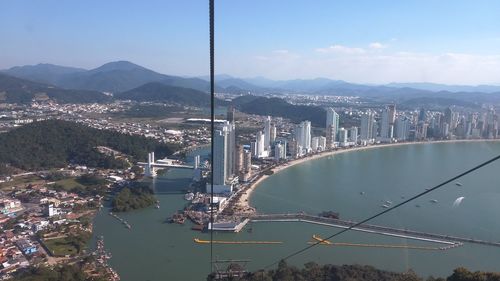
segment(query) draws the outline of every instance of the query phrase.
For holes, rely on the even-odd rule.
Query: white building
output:
[[[354,126],[349,129],[349,138],[350,142],[354,143],[355,144],[357,143],[358,139],[358,127],[357,127]]]
[[[339,142],[341,146],[347,146],[349,144],[348,141],[348,131],[346,129],[342,128],[340,128],[339,131]]]
[[[297,144],[298,147],[300,151],[299,152],[300,155],[306,154],[311,151],[311,122],[309,121],[304,121],[297,125],[295,129],[295,133]]]
[[[409,139],[410,126],[410,122],[405,116],[401,116],[396,120],[395,125],[395,138],[399,141],[405,141]]]
[[[362,115],[361,118],[361,124],[360,139],[363,141],[370,141],[376,137],[376,132],[374,132],[374,115],[371,111],[367,113]]]

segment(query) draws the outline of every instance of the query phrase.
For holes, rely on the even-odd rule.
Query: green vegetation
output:
[[[18,281],[57,281],[61,280],[68,281],[104,281],[104,278],[88,278],[83,269],[84,264],[64,264],[59,266],[51,267],[41,266],[35,267],[31,267],[26,270],[20,272],[16,274],[13,280]]]
[[[0,189],[13,187],[15,186],[17,187],[22,186],[26,187],[32,184],[36,184],[43,183],[42,179],[35,175],[26,175],[28,176],[23,176],[15,177],[10,181],[2,183],[0,183]]]
[[[112,131],[94,129],[77,123],[57,120],[50,120],[29,124],[0,135],[0,163],[7,164],[27,170],[37,170],[58,167],[64,167],[71,162],[92,167],[111,168],[124,168],[128,166],[126,161],[102,154],[96,150],[96,146],[106,146],[131,156],[132,161],[146,159],[148,151],[154,151],[158,157],[164,157],[171,154],[173,150],[172,146],[158,143],[154,140],[139,136],[127,135]]]
[[[143,102],[147,101],[158,102],[168,102],[185,105],[198,106],[206,107],[210,105],[210,96],[203,92],[193,89],[170,86],[157,82],[151,82],[126,92],[116,94],[114,98],[120,99],[131,100]],[[219,102],[223,102],[220,99]]]
[[[109,101],[112,99],[98,91],[76,90],[71,90],[63,89],[48,85],[17,78],[3,74],[0,74],[0,93],[3,93],[0,97],[0,102],[26,104],[30,103],[33,99],[42,100],[50,99],[58,102],[59,103],[83,103],[104,102]]]
[[[287,118],[296,123],[306,120],[310,120],[313,126],[324,127],[326,118],[326,112],[323,108],[315,106],[295,105],[289,103],[282,99],[278,98],[255,97],[251,96],[242,96],[233,100],[232,102],[240,111],[251,114],[277,116]]]
[[[349,280],[364,281],[421,281],[425,280],[430,281],[500,281],[500,273],[480,272],[471,272],[464,268],[458,268],[454,270],[453,274],[446,278],[438,278],[430,277],[423,279],[411,271],[404,273],[398,273],[380,270],[370,266],[352,265],[344,265],[340,266],[332,265],[319,265],[313,262],[305,264],[304,268],[300,269],[294,266],[288,266],[285,261],[281,261],[276,270],[262,271],[247,274],[240,278],[236,277],[232,278],[218,279],[216,280],[237,281],[322,281],[326,280],[339,281]],[[231,264],[227,269],[236,272],[243,270],[238,264]],[[215,280],[214,275],[212,274],[208,276],[207,280]]]
[[[81,253],[85,248],[87,243],[91,237],[91,233],[83,231],[76,233],[70,233],[65,237],[47,240],[43,240],[44,245],[50,251],[53,256],[64,256],[68,255],[73,256]]]
[[[56,181],[52,188],[56,190],[63,190],[76,193],[82,196],[99,195],[104,196],[106,191],[104,185],[108,183],[104,178],[93,175],[86,175],[88,174],[75,178],[66,178]]]
[[[132,186],[123,188],[115,197],[112,204],[114,212],[124,212],[132,210],[144,208],[152,205],[157,201],[152,191],[147,184],[143,183],[135,182]]]

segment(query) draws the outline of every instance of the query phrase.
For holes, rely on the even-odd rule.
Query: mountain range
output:
[[[99,92],[108,92],[114,94],[115,98],[136,100],[167,101],[177,100],[189,103],[188,105],[196,105],[206,101],[206,96],[200,94],[208,92],[210,86],[207,76],[199,77],[183,77],[162,74],[133,63],[126,61],[118,61],[108,63],[91,70],[47,64],[43,64],[13,67],[6,70],[0,71],[0,100],[24,102],[33,98],[51,98],[61,102],[71,102],[80,97],[82,102],[103,101],[110,99],[108,95],[99,94]],[[322,95],[356,96],[381,102],[392,102],[405,103],[409,106],[424,102],[431,103],[451,103],[457,105],[479,105],[485,102],[500,102],[500,86],[485,85],[475,86],[446,85],[427,83],[393,83],[385,85],[363,85],[325,78],[284,80],[273,80],[262,77],[248,78],[237,78],[226,74],[216,75],[216,92],[221,92],[239,94],[299,93],[303,94]]]

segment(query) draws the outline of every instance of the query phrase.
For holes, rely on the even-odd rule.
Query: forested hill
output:
[[[168,145],[160,143],[154,140],[139,136],[127,135],[112,131],[94,129],[77,123],[57,120],[51,120],[40,122],[35,122],[0,135],[0,164],[9,164],[16,167],[28,170],[38,170],[64,166],[70,163],[86,165],[90,167],[117,168],[123,167],[124,162],[100,153],[96,150],[96,146],[106,146],[131,156],[133,160],[146,160],[148,152],[154,151],[158,157],[164,157],[173,153],[173,148]]]
[[[126,92],[114,94],[114,97],[118,99],[128,99],[141,102],[145,101],[160,102],[172,102],[184,105],[206,107],[210,107],[210,96],[206,93],[194,89],[170,86],[157,82],[151,82]],[[216,100],[220,103],[223,101]]]
[[[277,116],[287,118],[296,123],[306,120],[312,121],[313,126],[321,127],[325,127],[326,113],[325,109],[315,106],[297,105],[291,104],[280,98],[274,98],[260,97],[247,95],[236,98],[232,102],[237,108],[243,112],[251,114]]]
[[[50,99],[59,103],[83,103],[106,102],[111,101],[110,97],[105,95],[101,92],[84,90],[73,90],[57,88],[57,87],[45,84],[30,81],[10,76],[0,73],[0,103],[4,102],[9,103],[29,104],[33,100],[42,101]]]

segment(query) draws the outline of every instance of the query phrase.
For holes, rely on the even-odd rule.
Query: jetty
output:
[[[322,238],[317,235],[312,236],[313,241],[308,242],[308,244],[316,244],[330,246],[338,246],[359,247],[376,248],[403,249],[426,250],[447,250],[458,247],[463,246],[463,243],[459,242],[454,244],[441,247],[420,246],[403,244],[396,245],[394,244],[374,244],[368,243],[368,244],[341,242],[333,242],[326,240]]]
[[[464,243],[470,243],[483,245],[500,247],[500,242],[490,241],[472,238],[461,237],[449,235],[431,233],[411,230],[370,224],[362,224],[353,228],[351,230],[383,235],[436,243],[451,245],[455,245],[459,242]],[[258,214],[250,217],[250,222],[302,222],[341,228],[348,228],[357,224],[357,222],[340,219],[330,218],[305,214],[306,213],[289,213],[287,214]]]
[[[114,213],[113,212],[109,212],[109,215],[113,217],[122,223],[126,228],[131,229],[131,225],[124,219],[120,217]]]

